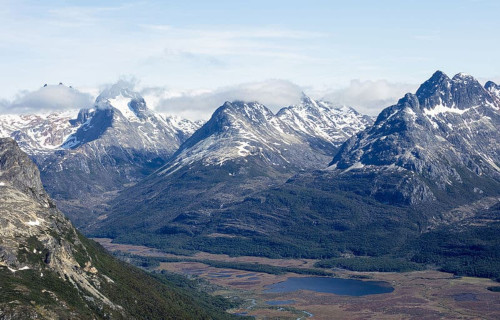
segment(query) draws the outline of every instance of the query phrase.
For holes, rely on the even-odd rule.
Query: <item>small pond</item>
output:
[[[301,290],[307,290],[325,293],[331,293],[339,295],[358,296],[387,293],[393,292],[394,288],[389,285],[389,283],[380,281],[364,281],[360,280],[336,278],[318,277],[293,277],[286,280],[286,281],[266,286],[265,293],[283,293]]]

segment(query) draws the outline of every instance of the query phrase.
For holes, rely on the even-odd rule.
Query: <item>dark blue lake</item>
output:
[[[360,296],[393,292],[394,288],[390,286],[387,282],[373,281],[365,281],[349,279],[318,277],[306,277],[296,278],[292,277],[283,282],[278,283],[267,286],[266,287],[265,293],[283,293],[301,290],[307,290],[326,293],[331,293],[339,295]]]

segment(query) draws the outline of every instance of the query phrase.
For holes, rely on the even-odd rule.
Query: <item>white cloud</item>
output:
[[[98,95],[102,93],[115,95],[118,94],[121,90],[126,89],[132,91],[137,91],[136,88],[140,85],[140,80],[134,76],[131,75],[127,76],[122,75],[117,82],[111,83],[103,84],[99,86],[99,91]]]
[[[376,115],[383,109],[395,103],[408,92],[415,92],[417,85],[402,83],[392,83],[386,80],[366,81],[352,80],[347,87],[323,90],[317,90],[313,88],[305,88],[286,80],[275,80],[247,83],[210,90],[177,90],[158,87],[143,89],[141,93],[150,107],[162,113],[176,115],[194,120],[209,118],[215,109],[226,101],[242,100],[247,101],[257,101],[267,106],[275,112],[281,108],[300,102],[301,95],[304,91],[313,98],[329,101],[335,104],[350,105],[363,114]]]
[[[221,106],[226,101],[242,100],[245,101],[257,101],[276,111],[280,107],[291,105],[299,102],[303,89],[299,86],[289,81],[273,79],[261,82],[246,83],[214,90],[177,91],[159,88],[146,88],[142,92],[149,106],[158,111],[163,113],[177,115],[194,120],[204,119],[208,119],[217,107]]]
[[[416,85],[404,83],[392,83],[386,80],[365,81],[357,80],[351,80],[349,86],[343,88],[332,90],[323,94],[323,99],[336,103],[348,105],[353,107],[360,112],[369,115],[377,115],[380,111],[386,107],[394,104],[408,92],[415,92],[418,86]]]
[[[175,115],[192,120],[209,119],[213,112],[226,101],[242,100],[247,101],[257,101],[265,105],[275,112],[281,108],[300,102],[301,95],[304,91],[313,98],[326,100],[336,104],[350,105],[363,114],[376,115],[384,108],[395,103],[408,92],[414,92],[418,86],[404,83],[392,83],[385,80],[370,81],[352,80],[347,87],[324,90],[317,90],[311,87],[305,88],[287,80],[273,79],[257,82],[251,82],[212,89],[201,89],[191,90],[162,87],[143,87],[137,78],[130,76],[126,77],[122,76],[115,84],[103,84],[97,88],[82,88],[78,90],[61,85],[50,85],[35,91],[25,91],[20,94],[12,101],[0,100],[0,113],[31,113],[82,108],[92,106],[96,96],[106,90],[125,88],[137,91],[144,97],[149,108],[168,115]]]
[[[93,102],[93,98],[90,94],[81,92],[73,88],[62,85],[47,85],[35,91],[23,91],[16,96],[13,101],[9,101],[3,100],[0,104],[0,113],[7,114],[20,114],[53,111],[59,111],[84,108],[92,106]]]

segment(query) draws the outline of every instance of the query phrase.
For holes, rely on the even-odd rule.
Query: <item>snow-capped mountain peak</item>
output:
[[[116,83],[108,88],[104,89],[99,95],[96,100],[97,104],[98,102],[107,100],[117,98],[115,97],[121,96],[125,97],[129,99],[140,99],[142,98],[140,94],[132,89],[128,86],[123,84],[123,82],[119,81],[120,82]]]
[[[267,107],[256,102],[233,101],[225,103],[215,111],[210,120],[191,136],[179,149],[173,159],[171,165],[164,169],[163,172],[170,172],[200,160],[205,165],[221,165],[229,161],[244,158],[248,156],[262,156],[270,165],[278,163],[270,159],[265,150],[271,153],[280,153],[278,145],[284,144],[288,145],[298,142],[295,136],[286,134],[283,128],[284,124],[279,121]],[[287,162],[280,155],[281,162]]]
[[[231,122],[234,121],[243,121],[241,120],[257,123],[264,123],[274,117],[273,112],[263,105],[257,102],[232,101],[234,102],[225,102],[223,106],[216,110],[214,114],[217,118],[221,119],[223,118]]]
[[[484,175],[500,177],[500,160],[499,145],[500,137],[497,129],[500,124],[499,101],[495,98],[471,76],[460,74],[451,79],[441,72],[437,72],[418,89],[416,95],[408,94],[395,105],[387,108],[381,112],[373,126],[361,132],[343,144],[331,163],[333,170],[350,171],[354,169],[367,170],[403,170],[421,175],[442,189],[461,182],[471,175]]]
[[[474,82],[477,81],[472,75],[462,72],[458,73],[451,79],[454,81],[459,81],[466,82],[470,81]]]
[[[251,156],[258,158],[269,166],[282,168],[289,167],[307,168],[325,165],[324,159],[332,155],[337,146],[351,135],[364,128],[372,120],[349,108],[332,108],[328,102],[317,102],[304,95],[300,105],[284,108],[275,115],[272,111],[265,106],[257,102],[234,101],[225,103],[215,111],[210,120],[183,144],[161,173],[168,174],[199,161],[205,166],[214,165],[220,166],[229,161],[238,161]]]
[[[113,108],[117,110],[129,121],[144,121],[151,113],[147,107],[144,98],[138,93],[129,88],[123,87],[119,82],[104,91],[98,96],[95,103],[96,107],[102,109]]]
[[[457,109],[463,110],[483,104],[492,104],[494,99],[482,85],[472,76],[464,73],[460,73],[456,75],[451,79],[441,71],[437,71],[432,77],[420,86],[416,93],[421,108],[427,109],[431,110],[435,108],[445,110],[451,110],[450,113]]]
[[[118,83],[103,91],[97,98],[93,108],[26,115],[0,115],[0,137],[12,137],[17,141],[22,149],[30,155],[41,154],[48,154],[56,150],[73,149],[103,136],[109,128],[116,127],[114,140],[121,141],[127,145],[129,140],[135,140],[135,148],[168,149],[170,154],[202,124],[183,119],[174,120],[160,115],[149,109],[140,94]],[[140,139],[131,138],[140,136]]]
[[[333,150],[354,134],[364,129],[374,122],[371,118],[360,114],[352,108],[345,106],[334,106],[332,103],[324,101],[316,101],[303,94],[300,104],[287,107],[282,109],[277,113],[277,117],[288,125],[300,134],[321,139],[318,143],[326,144],[330,144]]]

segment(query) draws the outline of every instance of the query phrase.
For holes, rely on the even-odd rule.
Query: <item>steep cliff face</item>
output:
[[[156,319],[206,318],[212,313],[223,318],[227,316],[220,310],[202,310],[189,296],[130,266],[125,265],[111,257],[99,246],[80,235],[56,207],[43,188],[37,167],[19,147],[15,141],[9,138],[0,139],[0,319]]]

